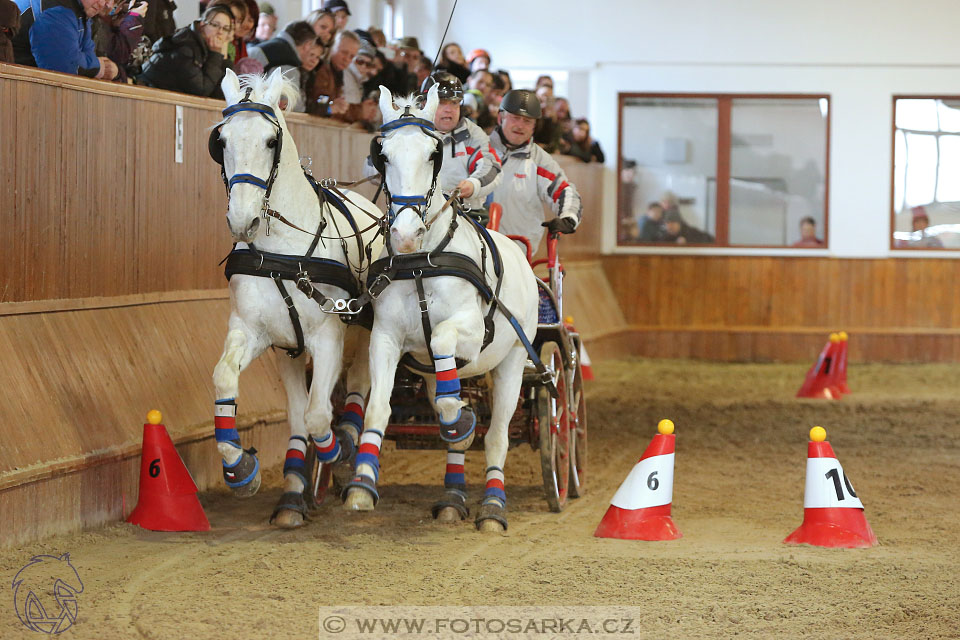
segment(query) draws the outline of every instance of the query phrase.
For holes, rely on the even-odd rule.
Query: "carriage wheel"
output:
[[[537,389],[537,413],[542,474],[545,491],[545,496],[551,511],[557,512],[561,511],[566,502],[568,495],[571,463],[569,457],[569,413],[566,409],[566,398],[567,386],[563,372],[563,363],[558,345],[549,341],[541,347],[540,359],[553,373],[553,379],[558,391],[558,398],[552,398],[547,389],[542,387]]]
[[[570,415],[570,457],[571,473],[569,493],[570,497],[577,498],[583,495],[585,491],[585,472],[587,465],[587,416],[581,364],[578,358],[571,391],[576,409],[576,413]]]

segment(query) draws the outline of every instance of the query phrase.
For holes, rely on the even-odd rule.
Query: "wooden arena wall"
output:
[[[627,325],[591,334],[595,354],[629,353],[654,357],[689,357],[731,361],[814,361],[830,332],[844,330],[850,335],[850,359],[856,361],[919,362],[960,362],[960,298],[953,292],[960,275],[960,261],[949,259],[863,259],[705,256],[603,256],[603,269],[618,300]]]

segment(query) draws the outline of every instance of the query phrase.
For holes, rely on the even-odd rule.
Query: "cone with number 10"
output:
[[[615,494],[605,515],[594,533],[595,537],[654,541],[679,539],[682,535],[671,518],[673,477],[675,446],[674,424],[669,420],[661,420],[658,426],[658,433]]]
[[[864,515],[864,508],[835,455],[822,427],[816,426],[810,430],[804,499],[804,522],[783,542],[789,544],[807,544],[824,547],[853,548],[871,547],[879,543]]]

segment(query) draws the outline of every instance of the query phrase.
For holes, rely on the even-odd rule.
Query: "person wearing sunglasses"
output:
[[[344,114],[337,116],[340,120],[351,123],[360,119],[364,94],[364,84],[377,73],[377,49],[370,43],[362,39],[357,53],[353,60],[343,73],[343,86],[341,94],[348,106]]]
[[[220,84],[230,63],[226,57],[235,32],[234,17],[229,7],[220,5],[209,7],[198,21],[175,32],[173,36],[162,38],[154,44],[151,57],[144,65],[143,72],[137,79],[140,84],[206,97],[221,97]]]

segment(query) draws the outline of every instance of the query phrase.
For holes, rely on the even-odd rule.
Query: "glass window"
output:
[[[713,230],[716,224],[715,191],[717,172],[717,145],[718,107],[715,99],[650,97],[629,99],[622,112],[621,127],[632,134],[622,138],[621,211],[619,235],[621,242],[632,243],[680,242],[701,243],[714,243]]]
[[[894,103],[893,222],[893,247],[914,249],[943,248],[960,249],[960,142],[960,97],[894,97]]]
[[[829,96],[675,95],[621,94],[619,216],[618,240],[619,244],[704,244],[716,246],[769,246],[826,247],[829,110]]]
[[[743,245],[823,247],[826,187],[827,109],[818,98],[804,99],[733,99],[731,109],[731,139],[729,197],[730,245]]]

